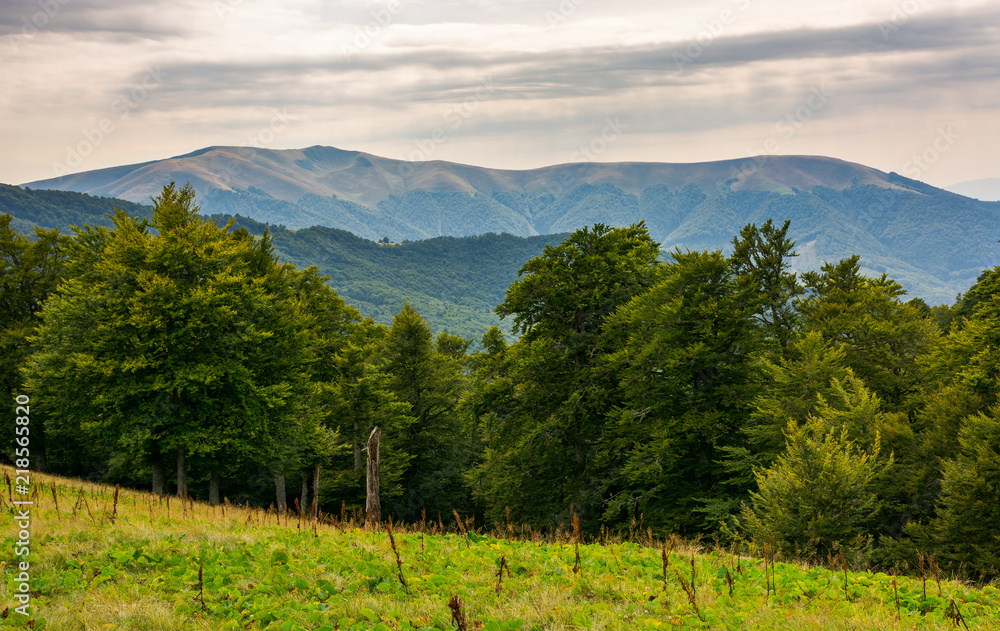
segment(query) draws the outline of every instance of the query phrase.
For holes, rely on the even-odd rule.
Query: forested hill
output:
[[[890,274],[909,292],[934,304],[948,303],[974,283],[979,272],[1000,262],[1000,203],[975,200],[867,166],[823,156],[770,156],[687,164],[655,163],[571,163],[526,170],[502,170],[439,161],[405,162],[361,152],[316,146],[292,151],[245,147],[211,147],[173,158],[79,173],[29,184],[35,188],[71,190],[146,202],[170,181],[191,182],[204,213],[240,214],[261,221],[294,229],[318,225],[344,229],[367,239],[418,240],[441,236],[467,236],[495,232],[526,236],[567,232],[598,223],[621,227],[644,220],[651,236],[667,248],[724,249],[743,224],[791,219],[790,236],[799,246],[798,270],[817,269],[823,263],[858,254],[866,275]]]
[[[445,331],[478,339],[490,326],[501,323],[492,309],[503,300],[505,290],[517,277],[517,272],[525,262],[541,253],[546,244],[557,244],[565,238],[564,234],[525,238],[504,234],[490,234],[474,237],[443,237],[415,242],[380,244],[361,238],[343,230],[321,227],[292,230],[236,216],[235,221],[257,235],[269,228],[276,250],[284,260],[302,268],[315,264],[330,280],[331,287],[364,315],[387,325],[407,301],[427,318],[436,331]],[[11,185],[0,185],[0,212],[13,215],[12,228],[23,234],[32,234],[32,224],[71,233],[71,225],[113,225],[109,215],[116,206],[132,216],[150,216],[151,207],[120,200],[64,191],[26,190]],[[214,215],[220,223],[225,223],[229,216]]]
[[[314,227],[295,231],[266,225],[237,215],[235,222],[260,235],[267,226],[274,240],[274,246],[282,259],[300,268],[315,265],[330,278],[329,283],[343,299],[380,323],[391,324],[393,315],[408,301],[428,320],[436,331],[446,331],[478,340],[491,325],[502,325],[493,308],[503,300],[507,287],[518,278],[518,269],[530,259],[541,254],[546,244],[556,245],[568,235],[560,234],[526,238],[494,233],[470,237],[443,237],[413,242],[382,244],[363,239],[343,230],[323,227]],[[213,216],[221,222],[229,216]]]
[[[44,228],[56,228],[65,233],[71,233],[71,226],[94,225],[112,226],[113,222],[110,216],[116,207],[132,216],[149,217],[153,207],[124,200],[66,191],[25,189],[7,184],[0,184],[0,213],[10,214],[13,218],[10,227],[23,234],[32,234],[34,225]]]

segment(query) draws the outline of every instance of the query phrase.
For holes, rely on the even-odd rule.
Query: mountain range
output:
[[[664,248],[725,248],[744,224],[791,220],[790,235],[797,243],[796,269],[805,270],[858,253],[867,274],[889,273],[911,293],[933,304],[946,303],[970,286],[981,271],[1000,262],[1000,202],[980,201],[873,168],[828,157],[808,156],[771,156],[688,164],[654,163],[573,163],[528,170],[501,170],[440,161],[404,162],[362,152],[317,146],[293,151],[245,147],[211,147],[173,158],[79,173],[26,184],[30,188],[75,191],[145,203],[171,181],[192,183],[204,213],[235,214],[295,230],[319,225],[341,229],[370,240],[408,241],[438,237],[506,233],[523,237],[567,232],[598,222],[618,227],[642,220]]]

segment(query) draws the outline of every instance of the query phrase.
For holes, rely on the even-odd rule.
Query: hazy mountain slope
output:
[[[372,207],[393,195],[400,196],[411,190],[466,193],[504,191],[521,191],[531,194],[559,194],[582,184],[609,184],[634,195],[650,184],[664,184],[673,189],[692,183],[705,190],[721,187],[787,192],[794,188],[807,191],[818,184],[842,189],[856,183],[893,187],[883,172],[832,158],[813,156],[773,156],[692,164],[646,163],[573,163],[528,170],[492,169],[439,161],[415,162],[398,161],[361,152],[318,146],[295,150],[276,150],[248,147],[211,147],[168,159],[75,174],[29,183],[32,188],[68,190],[115,197],[145,203],[170,181],[191,182],[202,199],[215,190],[259,189],[279,200],[296,202],[308,193],[330,196]]]
[[[983,201],[1000,201],[1000,178],[987,178],[978,180],[964,181],[944,188],[948,191]]]
[[[130,199],[146,198],[172,179],[193,182],[204,212],[238,214],[295,229],[320,225],[347,230],[367,239],[421,240],[444,235],[465,236],[494,232],[524,236],[571,231],[594,222],[622,226],[644,219],[652,235],[667,247],[726,248],[739,227],[751,222],[792,220],[791,234],[802,254],[796,263],[803,270],[858,253],[868,273],[888,272],[913,293],[932,303],[948,302],[971,285],[980,271],[1000,261],[1000,203],[974,200],[900,176],[832,158],[808,156],[772,156],[692,164],[638,163],[575,163],[521,171],[490,169],[438,161],[411,163],[327,147],[279,151],[253,148],[215,147],[162,161],[67,176],[33,184],[103,194],[121,194]]]
[[[503,299],[508,286],[516,279],[518,270],[531,258],[540,254],[547,244],[556,245],[568,235],[552,235],[523,238],[505,234],[489,234],[471,237],[440,237],[423,241],[384,245],[362,239],[348,232],[331,228],[317,227],[295,231],[271,227],[275,249],[283,259],[300,267],[315,265],[331,279],[329,283],[346,301],[377,321],[389,324],[404,302],[409,302],[431,323],[435,331],[445,330],[478,340],[491,325],[509,326],[509,322],[501,323],[493,310]],[[257,233],[262,226],[238,217],[236,221]]]

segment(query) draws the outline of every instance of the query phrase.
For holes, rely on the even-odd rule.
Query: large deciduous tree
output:
[[[756,303],[755,314],[767,339],[777,343],[783,352],[788,347],[793,337],[798,318],[791,301],[804,292],[794,272],[790,273],[791,259],[797,256],[793,248],[795,243],[786,236],[791,220],[786,220],[782,227],[777,229],[769,218],[761,227],[749,223],[732,242],[734,247],[731,259],[741,283],[751,291]]]
[[[470,341],[445,333],[439,335],[436,342],[425,319],[408,303],[395,316],[382,344],[381,370],[387,377],[385,384],[400,402],[408,404],[412,422],[398,425],[402,431],[398,436],[390,438],[399,450],[405,452],[408,460],[400,481],[406,493],[392,504],[392,510],[399,519],[415,519],[423,509],[433,513],[467,509],[467,492],[462,475],[471,458],[467,437],[462,430],[457,403],[466,386],[464,373],[465,351]]]
[[[114,228],[81,229],[71,250],[72,271],[46,306],[27,373],[32,390],[53,410],[49,420],[52,434],[97,439],[151,468],[154,491],[162,491],[167,457],[177,460],[177,494],[186,493],[186,462],[193,457],[214,474],[232,462],[251,461],[265,464],[273,458],[290,426],[292,395],[303,382],[304,339],[301,322],[288,289],[288,269],[276,263],[267,234],[256,239],[243,230],[231,230],[199,217],[191,186],[178,189],[171,183],[154,202],[154,213],[150,223],[116,212]]]
[[[21,394],[23,380],[20,370],[33,349],[28,340],[39,324],[39,313],[44,302],[56,287],[65,271],[67,260],[66,249],[68,238],[54,230],[35,229],[35,237],[33,241],[10,229],[11,215],[0,214],[0,397],[9,403],[15,394]],[[45,440],[40,424],[36,423],[32,430],[31,448],[37,468],[45,470]],[[12,437],[13,425],[4,422],[4,427],[9,427]]]
[[[577,231],[556,247],[550,246],[523,266],[496,313],[513,319],[513,329],[523,337],[505,350],[497,348],[489,370],[496,378],[484,379],[482,397],[493,408],[482,418],[485,455],[473,477],[493,519],[500,519],[508,505],[515,518],[545,527],[569,518],[572,509],[594,525],[603,511],[604,496],[612,479],[601,451],[608,413],[618,404],[618,379],[602,358],[613,346],[604,336],[605,321],[622,305],[653,286],[660,275],[659,247],[641,224],[615,229],[600,224]]]
[[[661,282],[619,309],[609,322],[609,329],[622,338],[622,348],[610,361],[620,369],[624,402],[616,416],[614,450],[622,459],[619,491],[608,507],[616,513],[627,507],[632,515],[645,514],[646,522],[675,529],[701,529],[734,509],[734,490],[728,487],[722,466],[723,448],[734,444],[751,408],[750,403],[761,376],[757,363],[761,335],[754,321],[755,304],[747,294],[752,291],[740,283],[730,262],[719,252],[673,252]]]
[[[899,300],[906,293],[899,284],[883,275],[874,279],[863,276],[860,271],[859,257],[855,255],[836,264],[825,263],[819,271],[806,272],[802,275],[808,294],[796,302],[801,315],[803,328],[808,331],[817,331],[844,351],[844,362],[868,387],[876,392],[889,410],[899,410],[915,389],[918,377],[916,358],[927,350],[940,332],[933,320],[922,315],[918,307]]]

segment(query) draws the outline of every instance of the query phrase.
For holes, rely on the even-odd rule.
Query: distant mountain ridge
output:
[[[962,195],[983,201],[1000,201],[1000,178],[987,178],[962,182],[945,187],[945,190]]]
[[[705,190],[721,187],[733,190],[807,191],[820,184],[839,190],[859,183],[891,188],[900,187],[879,170],[831,158],[815,156],[761,156],[753,158],[697,163],[661,163],[639,162],[611,163],[572,163],[527,170],[494,169],[441,161],[409,162],[331,147],[315,146],[296,150],[275,150],[251,147],[210,147],[172,158],[79,173],[27,183],[30,188],[75,191],[145,203],[171,181],[190,182],[205,205],[221,203],[210,198],[219,193],[249,193],[297,204],[306,196],[335,197],[340,201],[375,209],[388,200],[415,192],[476,194],[519,193],[532,197],[550,195],[554,198],[580,185],[609,184],[635,196],[649,185],[664,185],[675,190],[692,183]],[[506,207],[532,223],[522,208]],[[306,203],[306,216],[315,204]]]
[[[573,163],[528,170],[501,170],[439,161],[405,162],[356,151],[317,146],[295,150],[225,147],[211,147],[173,158],[64,176],[27,184],[33,188],[68,190],[148,202],[169,181],[192,182],[204,213],[235,214],[294,229],[318,225],[342,229],[373,241],[387,236],[393,241],[499,233],[521,236],[568,232],[595,222],[618,226],[645,220],[651,234],[667,248],[727,248],[734,234],[746,223],[791,219],[790,235],[798,244],[797,269],[808,269],[858,253],[867,274],[889,273],[913,294],[933,303],[946,303],[970,286],[982,269],[1000,263],[1000,203],[978,201],[891,173],[833,158],[812,156],[771,156],[688,164],[650,163]]]

